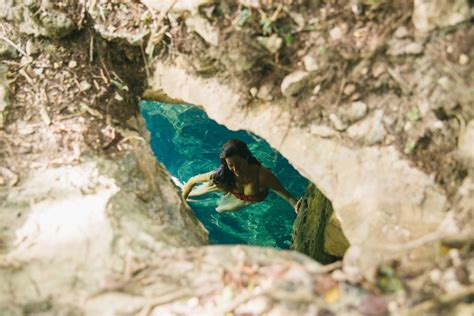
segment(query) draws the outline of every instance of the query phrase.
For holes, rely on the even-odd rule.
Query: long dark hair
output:
[[[246,159],[249,164],[253,164],[262,165],[253,155],[248,148],[246,143],[238,139],[230,139],[223,145],[220,154],[220,165],[211,176],[212,183],[222,188],[227,191],[229,191],[235,188],[235,178],[233,174],[230,170],[224,158],[229,158],[233,156],[238,156],[244,159]]]

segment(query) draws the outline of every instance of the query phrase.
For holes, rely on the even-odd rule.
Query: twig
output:
[[[18,51],[23,55],[27,57],[31,57],[29,55],[18,46],[9,39],[5,37],[2,35],[0,35],[0,39],[4,40],[6,42],[16,49]]]
[[[417,315],[424,314],[428,312],[437,307],[440,308],[446,307],[455,304],[459,302],[469,295],[474,295],[474,284],[464,288],[454,293],[447,293],[439,297],[419,304],[409,311],[409,315]]]

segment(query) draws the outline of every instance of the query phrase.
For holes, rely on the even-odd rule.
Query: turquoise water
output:
[[[272,170],[286,189],[297,199],[303,194],[308,182],[288,162],[285,158],[269,146],[267,142],[253,134],[243,131],[232,131],[208,118],[205,112],[194,106],[186,105],[174,105],[148,101],[141,101],[140,106],[141,112],[151,133],[151,145],[155,154],[168,170],[181,184],[186,182],[192,176],[216,169],[219,165],[219,154],[221,146],[229,139],[238,138],[247,143],[249,148],[256,158],[266,167]],[[252,205],[234,212],[218,213],[215,209],[223,195],[219,193],[211,193],[198,197],[193,197],[189,203],[198,218],[209,231],[209,242],[213,244],[246,244],[284,248],[289,248],[291,244],[291,229],[296,216],[290,204],[272,191],[265,201]]]

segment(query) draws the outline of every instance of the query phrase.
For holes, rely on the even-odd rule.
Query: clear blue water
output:
[[[247,143],[249,148],[256,158],[266,167],[272,170],[286,189],[297,199],[303,194],[308,183],[285,159],[264,140],[246,131],[232,131],[208,118],[205,112],[195,106],[185,105],[174,105],[148,101],[141,101],[140,106],[141,112],[151,133],[151,146],[159,161],[163,163],[170,173],[183,184],[192,176],[216,169],[219,165],[219,154],[221,146],[229,139],[238,138]],[[291,234],[292,226],[296,216],[290,204],[272,191],[265,201],[252,205],[234,212],[218,213],[215,209],[222,197],[221,193],[211,193],[198,197],[192,197],[193,201],[189,203],[198,218],[209,231],[209,243],[214,244],[246,244],[284,248],[289,248],[291,244]]]

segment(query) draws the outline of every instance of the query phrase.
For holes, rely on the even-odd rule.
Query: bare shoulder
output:
[[[259,178],[261,183],[267,185],[268,185],[274,180],[275,176],[270,169],[267,168],[263,166],[260,166],[259,171]]]

